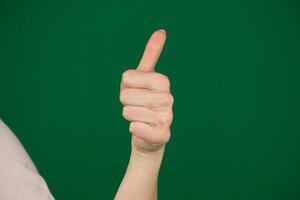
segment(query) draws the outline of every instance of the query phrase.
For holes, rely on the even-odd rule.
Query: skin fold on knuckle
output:
[[[170,92],[170,105],[173,106],[174,102],[174,97]]]
[[[128,111],[129,113],[128,106],[124,106],[123,108],[122,115],[127,121],[129,119],[129,115]]]
[[[119,96],[120,102],[124,105],[125,105],[125,101],[126,103],[128,93],[128,89],[124,88],[120,91],[120,98]]]
[[[160,141],[165,143],[169,140],[170,136],[170,128],[172,121],[173,117],[173,113],[172,110],[162,111],[158,116],[158,119],[155,124],[158,134],[155,139],[155,140]]]
[[[170,138],[171,138],[171,134],[170,130],[169,130],[165,132],[161,139],[162,139],[162,141],[164,144],[169,142]]]
[[[164,130],[158,131],[156,135],[151,139],[151,143],[158,144],[166,144],[170,139],[170,132],[167,128],[167,130]]]
[[[166,75],[159,73],[157,73],[157,82],[159,85],[161,90],[168,91],[170,90],[170,83],[169,79]]]
[[[134,134],[135,128],[135,123],[133,122],[131,122],[129,126],[129,132],[133,134]]]
[[[134,121],[130,123],[129,128],[129,132],[133,134],[133,135],[137,135],[139,131],[142,131],[140,126],[140,122],[134,122]]]
[[[168,93],[159,93],[157,98],[159,102],[159,105],[163,107],[171,107],[173,103],[173,98],[171,94],[167,92]]]
[[[171,111],[163,111],[156,114],[157,118],[156,116],[156,123],[155,121],[154,125],[159,131],[161,131],[169,130],[172,120],[172,117],[173,115]]]
[[[167,111],[166,110],[162,116],[162,117],[161,121],[169,127],[171,125],[173,118],[173,114],[172,110],[168,110]]]
[[[136,70],[130,69],[128,70],[127,70],[122,73],[121,84],[121,85],[126,86],[130,81],[132,74],[136,73],[134,71]]]

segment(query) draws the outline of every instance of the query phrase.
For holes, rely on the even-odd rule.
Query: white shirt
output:
[[[47,184],[43,178],[39,173],[37,169],[24,148],[17,138],[13,133],[4,123],[0,118],[0,200],[54,200],[54,199],[49,190]]]

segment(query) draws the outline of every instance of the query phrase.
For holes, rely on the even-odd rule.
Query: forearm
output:
[[[159,171],[161,164],[164,152],[164,148],[162,148],[158,151],[153,153],[142,153],[132,150],[129,163],[127,169],[126,173],[123,179],[115,198],[117,200],[153,200],[157,199],[157,186]]]
[[[171,134],[170,128],[173,118],[173,113],[172,109],[174,100],[170,90],[170,83],[167,76],[154,72],[155,65],[162,50],[166,39],[166,32],[160,29],[152,34],[147,44],[142,58],[136,70],[128,70],[123,73],[120,88],[120,102],[124,105],[122,114],[125,119],[130,121],[129,130],[132,134],[132,151],[126,173],[120,186],[115,199],[120,200],[153,200],[157,199],[157,188],[158,176],[165,148],[165,144],[169,141]]]

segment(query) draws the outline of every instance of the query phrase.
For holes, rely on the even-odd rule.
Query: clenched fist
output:
[[[164,30],[159,30],[154,32],[148,42],[141,60],[136,70],[128,70],[123,73],[120,88],[121,88],[120,95],[120,102],[124,105],[122,114],[124,118],[130,122],[129,130],[132,134],[132,147],[135,152],[155,152],[163,148],[170,138],[170,127],[173,117],[172,107],[174,100],[170,92],[170,84],[169,79],[164,75],[153,71],[163,48],[166,38],[166,34]]]

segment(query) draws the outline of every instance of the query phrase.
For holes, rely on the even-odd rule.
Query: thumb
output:
[[[145,48],[143,55],[137,68],[137,70],[145,71],[150,72],[150,71],[154,71],[155,67],[156,64],[161,53],[163,49],[164,44],[166,40],[166,34],[165,30],[161,29],[159,30],[154,32],[151,36]]]

